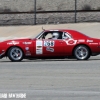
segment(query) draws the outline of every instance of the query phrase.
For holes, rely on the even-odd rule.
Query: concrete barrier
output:
[[[9,13],[9,11],[24,12],[29,12],[34,10],[34,0],[0,0],[0,12],[5,11],[9,10],[8,11]],[[37,4],[37,10],[41,10],[45,11],[52,10],[74,10],[75,8],[75,0],[36,0]],[[93,1],[95,0],[77,0],[77,9],[79,10],[83,8],[85,4],[86,5],[90,5],[92,9],[96,9],[100,7],[99,4],[100,6],[100,1],[98,0]]]
[[[34,12],[34,0],[0,0],[0,13],[6,12],[4,13],[8,12],[8,14],[0,14],[0,25],[33,25],[34,23],[34,13],[32,14],[28,14],[30,13],[26,14],[27,13],[20,14],[9,14],[9,12]],[[75,8],[75,0],[36,0],[37,2],[37,3],[36,7],[38,11],[49,11],[47,10],[51,11],[66,10],[74,10]],[[37,14],[37,24],[43,24],[60,23],[70,23],[68,22],[72,23],[75,22],[75,14],[73,13],[50,13],[48,14]],[[77,16],[77,22],[96,22],[100,21],[100,17],[99,19],[100,12],[96,12],[98,13],[78,13]],[[98,8],[100,11],[99,4],[100,6],[100,1],[98,0],[77,0],[77,8],[78,10],[82,10],[85,4],[86,5],[90,5],[91,9],[97,10]]]

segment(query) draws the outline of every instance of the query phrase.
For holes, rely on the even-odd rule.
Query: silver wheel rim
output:
[[[82,60],[86,58],[88,56],[88,52],[87,48],[83,46],[81,46],[77,47],[77,49],[75,50],[75,54],[77,58]]]
[[[10,55],[13,60],[17,60],[16,61],[21,59],[23,55],[22,50],[16,47],[12,49],[11,48]]]

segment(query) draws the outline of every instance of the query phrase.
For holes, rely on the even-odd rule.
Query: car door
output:
[[[62,32],[57,31],[57,32],[61,35],[58,36],[61,36],[61,37],[58,38],[60,39],[53,39],[52,36],[53,33],[56,32],[56,31],[47,31],[45,32],[40,36],[38,36],[40,37],[36,39],[36,47],[35,48],[36,52],[36,56],[40,56],[44,57],[44,56],[48,57],[53,56],[60,56],[64,55],[64,48],[66,44],[63,40],[62,38],[62,33]]]
[[[43,42],[43,54],[47,56],[60,56],[64,55],[64,41],[60,39],[55,40],[51,39],[44,39]]]

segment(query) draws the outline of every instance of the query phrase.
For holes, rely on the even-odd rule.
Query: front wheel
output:
[[[21,61],[23,58],[23,52],[20,48],[16,47],[11,47],[8,51],[8,58],[12,61],[16,61],[14,62]]]
[[[90,53],[88,47],[87,47],[83,45],[81,45],[77,46],[74,50],[74,57],[75,55],[76,59],[81,60],[85,60],[89,59],[90,55]]]

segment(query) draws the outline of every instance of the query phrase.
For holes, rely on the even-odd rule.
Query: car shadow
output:
[[[32,59],[30,60],[26,59],[25,61],[25,59],[21,61],[17,62],[10,61],[9,58],[8,60],[4,60],[0,61],[0,63],[1,63],[5,62],[3,63],[8,62],[16,63],[27,62],[45,62],[58,61],[79,61],[76,59]]]
[[[66,59],[54,60],[56,59],[52,60],[51,59],[49,60],[47,59],[43,60],[45,59],[41,60],[37,59],[39,60],[24,60],[17,62],[13,62],[9,60],[7,61],[8,60],[4,61],[6,60],[0,61],[0,63],[16,63],[29,62],[48,62],[57,61],[55,62],[61,61],[65,62],[66,61],[70,62],[74,61],[74,62],[78,61],[79,63],[79,61],[83,62],[84,61],[85,62],[90,61],[94,61],[94,60],[96,61],[100,60],[100,59],[94,59],[82,60],[72,59],[68,60],[70,59]]]
[[[22,62],[51,62],[51,61],[57,61],[58,62],[58,61],[62,61],[65,62],[65,61],[69,61],[69,62],[75,61],[76,62],[76,61],[91,61],[92,59],[88,59],[88,60],[77,60],[77,59],[37,59],[37,60],[26,60],[27,61],[23,60]],[[94,59],[94,60],[98,60],[98,59]],[[100,59],[99,60],[100,60]]]
[[[45,62],[58,61],[71,61],[69,62],[74,61],[96,61],[100,60],[99,58],[91,58],[87,60],[83,60],[71,59],[66,59],[68,58],[64,59],[25,59],[21,61],[17,62],[13,62],[11,61],[7,58],[8,59],[2,59],[0,62],[1,63],[9,63],[10,62],[15,63],[28,62]]]

